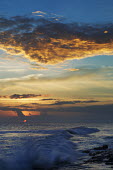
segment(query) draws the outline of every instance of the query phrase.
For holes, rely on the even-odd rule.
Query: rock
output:
[[[94,148],[94,150],[104,150],[108,149],[108,145],[102,145],[104,146]]]
[[[89,153],[90,156],[94,156],[96,154],[102,153],[101,149],[102,150],[107,150],[108,149],[108,145],[105,145],[91,149],[82,151],[84,152],[82,153]],[[96,152],[95,150],[100,150]]]
[[[105,163],[107,165],[113,165],[113,149],[111,148],[112,149],[108,149],[108,145],[104,145],[102,146],[88,150],[85,150],[84,153],[88,153],[91,158],[84,162],[87,163]]]
[[[83,153],[90,153],[90,150],[84,150]]]
[[[113,165],[113,162],[107,162],[104,164],[109,165]]]
[[[102,151],[95,151],[97,152],[93,151],[95,152],[89,152],[89,156],[93,156],[98,155],[104,152]]]

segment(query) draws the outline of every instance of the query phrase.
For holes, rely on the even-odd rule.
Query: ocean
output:
[[[50,122],[37,122],[33,123],[33,122],[14,123],[6,123],[1,123],[0,126],[0,170],[27,170],[50,169],[69,170],[73,169],[82,170],[86,169],[97,170],[109,170],[113,169],[113,166],[102,163],[85,163],[83,162],[89,158],[88,154],[82,152],[86,150],[104,145],[108,145],[111,149],[113,145],[113,124],[111,123],[72,123],[54,122],[56,123]]]

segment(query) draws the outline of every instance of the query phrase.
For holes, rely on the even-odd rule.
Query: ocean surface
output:
[[[107,144],[111,147],[113,146],[113,123],[103,123],[99,124],[93,123],[53,123],[43,122],[45,123],[39,122],[35,123],[31,122],[25,122],[21,123],[1,123],[0,126],[0,170],[25,170],[48,169],[53,169],[68,170],[73,169],[82,170],[86,169],[97,170],[109,170],[113,169],[110,165],[91,163],[84,164],[84,160],[88,159],[88,155],[82,152],[87,149],[89,149]]]

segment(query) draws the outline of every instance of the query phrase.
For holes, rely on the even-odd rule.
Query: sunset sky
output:
[[[17,1],[13,0],[1,0],[0,3],[0,97],[0,107],[2,111],[5,106],[7,111],[9,107],[24,108],[24,113],[26,112],[24,107],[30,104],[31,102],[30,109],[34,108],[31,113],[35,114],[37,107],[43,110],[43,108],[49,109],[52,108],[64,107],[73,108],[86,106],[101,105],[105,104],[109,105],[113,104],[113,0],[59,0],[55,1],[51,0],[21,0]],[[21,106],[23,102],[25,106]],[[17,97],[12,95],[17,94]]]

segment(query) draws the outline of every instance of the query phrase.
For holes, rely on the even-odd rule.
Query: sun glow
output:
[[[38,111],[22,111],[22,113],[26,116],[27,116],[40,115],[40,112]]]
[[[28,122],[26,121],[28,120],[23,120],[24,123]]]

